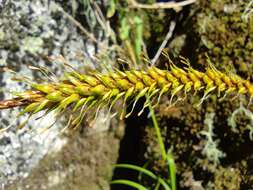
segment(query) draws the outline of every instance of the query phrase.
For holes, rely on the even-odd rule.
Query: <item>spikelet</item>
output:
[[[10,107],[16,106],[27,104],[19,115],[30,113],[29,117],[34,114],[43,110],[47,113],[54,111],[56,117],[60,117],[65,110],[70,110],[71,114],[69,122],[69,126],[75,128],[79,127],[87,112],[92,109],[96,109],[94,116],[95,118],[100,108],[107,106],[110,112],[112,107],[119,99],[123,100],[123,110],[121,114],[121,118],[125,118],[130,116],[138,100],[143,97],[147,96],[158,103],[162,95],[166,94],[170,96],[170,103],[171,105],[179,99],[184,99],[187,95],[192,94],[201,93],[203,97],[200,100],[199,105],[211,94],[215,94],[224,97],[233,94],[234,96],[241,95],[247,95],[251,101],[253,94],[253,85],[248,81],[243,79],[236,75],[227,75],[218,70],[210,64],[205,72],[198,71],[189,66],[184,68],[179,68],[172,63],[169,70],[161,70],[156,67],[150,67],[143,71],[142,70],[116,71],[110,73],[104,74],[98,72],[94,72],[86,75],[81,74],[76,71],[65,73],[65,78],[59,81],[45,84],[31,84],[32,89],[18,94],[15,99],[0,102],[0,109],[7,108],[9,103]],[[133,107],[129,113],[124,112],[128,99],[133,99]],[[148,106],[148,102],[145,102],[139,115],[143,112],[144,108]]]

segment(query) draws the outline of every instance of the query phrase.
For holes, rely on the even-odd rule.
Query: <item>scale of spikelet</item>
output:
[[[211,93],[219,95],[223,94],[224,97],[230,94],[238,95],[243,94],[253,97],[253,85],[248,81],[243,79],[236,75],[227,75],[219,71],[210,64],[205,72],[200,72],[189,66],[182,69],[177,67],[172,63],[169,70],[161,70],[156,67],[150,67],[143,71],[141,70],[117,71],[106,74],[95,72],[89,74],[83,75],[75,71],[65,73],[65,78],[55,83],[41,84],[31,84],[32,89],[18,94],[16,98],[11,100],[2,101],[2,106],[0,103],[0,109],[9,107],[25,105],[26,106],[19,115],[29,113],[28,119],[19,127],[23,127],[30,117],[36,113],[44,110],[46,114],[52,111],[56,114],[56,118],[62,115],[63,111],[70,110],[71,114],[68,125],[74,128],[79,127],[87,112],[92,109],[95,109],[93,117],[95,118],[101,107],[108,106],[109,112],[117,100],[123,99],[123,111],[127,103],[130,98],[134,101],[132,109],[128,114],[122,111],[121,118],[126,118],[130,116],[137,102],[141,97],[148,96],[147,101],[144,103],[143,108],[139,113],[139,115],[143,112],[144,108],[148,106],[149,99],[156,100],[159,104],[160,97],[164,94],[170,95],[170,104],[172,104],[174,97],[180,98],[185,97],[189,94],[194,94],[200,92],[204,94],[199,104],[201,104]],[[107,117],[111,117],[109,113]],[[12,102],[17,102],[16,104]]]

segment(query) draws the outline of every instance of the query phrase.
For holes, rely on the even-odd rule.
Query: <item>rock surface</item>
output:
[[[21,117],[17,119],[18,109],[13,110],[4,110],[0,112],[0,128],[4,128],[8,126],[13,125],[10,129],[0,134],[0,184],[2,189],[85,189],[85,187],[92,189],[108,189],[112,170],[111,165],[116,161],[119,143],[119,139],[114,136],[114,131],[108,132],[110,126],[110,121],[98,125],[96,129],[91,129],[94,134],[88,136],[77,131],[75,135],[61,135],[59,130],[67,124],[64,120],[58,122],[49,130],[44,133],[37,132],[55,121],[52,114],[41,120],[31,119],[23,129],[17,131],[16,127],[27,117]],[[28,87],[25,84],[10,80],[13,75],[9,72],[3,72],[4,68],[8,67],[15,71],[19,77],[25,76],[30,78],[34,81],[44,81],[45,77],[42,73],[29,69],[28,66],[45,67],[52,72],[57,77],[61,76],[64,68],[62,64],[48,61],[47,56],[56,56],[63,55],[73,67],[78,68],[84,61],[84,57],[93,53],[95,48],[68,18],[65,17],[59,9],[64,7],[67,12],[72,9],[73,4],[62,1],[34,0],[0,1],[0,85],[1,89],[0,94],[0,99],[12,97],[10,92],[22,91]],[[76,0],[76,6],[81,6]],[[115,121],[114,126],[119,125]]]

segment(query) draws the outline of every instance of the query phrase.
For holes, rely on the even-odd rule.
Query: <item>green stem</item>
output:
[[[159,125],[158,127],[158,123],[155,116],[154,111],[152,106],[148,95],[146,95],[146,97],[149,103],[149,108],[151,116],[153,123],[157,136],[158,141],[161,151],[163,160],[166,161],[167,161],[167,155],[164,143],[163,142],[162,136],[160,130]]]
[[[171,184],[171,188],[172,190],[176,190],[176,167],[175,162],[172,155],[172,150],[170,149],[167,154],[167,163],[169,167],[170,179]]]

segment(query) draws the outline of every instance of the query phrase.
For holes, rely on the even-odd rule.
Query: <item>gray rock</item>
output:
[[[41,73],[32,71],[27,67],[30,65],[43,67],[47,67],[56,76],[61,76],[63,71],[63,65],[49,62],[45,56],[56,56],[63,55],[74,67],[78,67],[79,63],[76,58],[77,54],[84,56],[91,50],[86,47],[86,41],[83,35],[78,33],[76,27],[59,12],[54,1],[42,0],[16,0],[8,1],[0,0],[0,9],[1,13],[0,24],[0,69],[8,67],[17,72],[17,76],[27,76],[34,81],[46,80]],[[21,179],[28,176],[32,169],[37,166],[40,160],[48,153],[60,151],[63,146],[67,143],[68,139],[59,137],[59,130],[63,127],[61,122],[57,122],[52,129],[42,134],[40,134],[32,129],[40,129],[47,126],[50,123],[54,122],[54,118],[51,114],[44,119],[37,121],[33,117],[21,131],[15,128],[28,116],[17,117],[19,110],[15,109],[13,110],[4,110],[0,112],[0,129],[12,125],[10,129],[0,135],[0,184],[4,187],[10,184],[17,179]],[[26,84],[17,82],[11,80],[12,74],[8,72],[2,72],[0,76],[0,99],[7,99],[12,97],[11,92],[18,92],[28,88]]]

